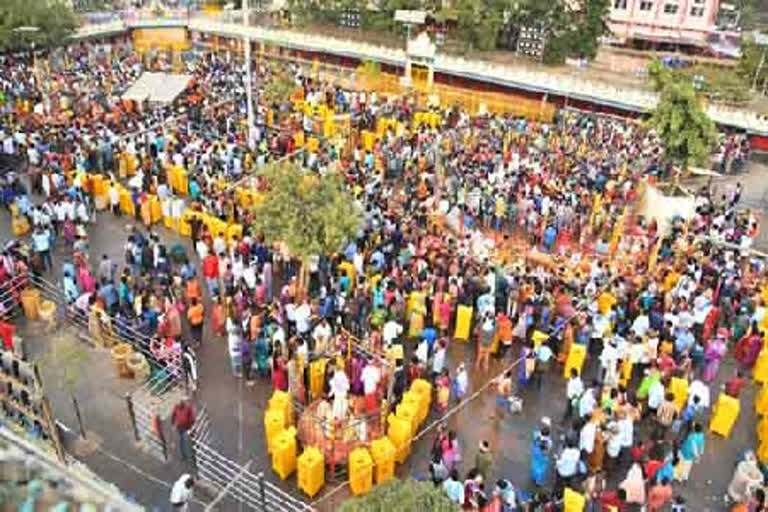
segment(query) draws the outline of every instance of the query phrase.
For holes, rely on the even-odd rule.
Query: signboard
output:
[[[426,17],[426,11],[410,10],[396,10],[395,13],[394,20],[400,22],[411,24],[424,24]]]

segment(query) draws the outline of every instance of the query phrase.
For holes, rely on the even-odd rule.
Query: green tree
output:
[[[412,479],[406,480],[396,480],[383,484],[375,486],[371,492],[364,496],[348,500],[341,505],[338,512],[378,512],[386,510],[444,512],[456,512],[461,509],[449,500],[441,488],[436,487],[429,482],[419,482]]]
[[[716,139],[716,130],[713,122],[706,113],[690,82],[681,80],[668,80],[663,83],[656,108],[648,122],[651,127],[657,132],[663,144],[667,158],[684,169],[696,165],[705,165],[710,155],[710,150]]]
[[[0,4],[0,52],[30,48],[33,44],[38,48],[59,45],[74,32],[78,25],[78,21],[71,8],[59,0],[3,0]],[[23,27],[34,27],[36,31],[16,30]]]
[[[261,97],[265,103],[271,107],[276,106],[275,114],[277,117],[282,109],[280,107],[291,100],[292,94],[297,90],[297,86],[293,78],[288,70],[281,66],[272,66],[267,81],[263,84],[263,88]]]
[[[297,165],[291,162],[268,165],[263,172],[268,188],[264,201],[254,207],[251,229],[253,234],[262,234],[269,243],[282,242],[290,254],[301,262],[302,268],[299,278],[299,287],[303,290],[306,283],[307,264],[311,255],[329,255],[342,249],[343,244],[355,237],[361,224],[361,215],[350,193],[346,190],[340,177],[333,173],[322,176],[306,173]]]
[[[767,56],[768,48],[757,45],[751,35],[745,35],[742,37],[741,50],[741,55],[737,69],[739,74],[749,87],[757,87],[768,82],[768,54]]]
[[[580,57],[594,59],[597,55],[599,47],[599,38],[610,33],[606,22],[610,11],[610,5],[609,0],[584,0],[582,8],[577,14],[577,24],[571,31],[573,36],[574,52]]]

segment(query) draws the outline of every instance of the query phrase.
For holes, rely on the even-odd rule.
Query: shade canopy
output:
[[[122,96],[123,100],[131,100],[141,102],[145,100],[158,103],[170,103],[187,88],[193,78],[189,75],[185,74],[176,74],[157,72],[144,72],[134,84],[130,86]]]

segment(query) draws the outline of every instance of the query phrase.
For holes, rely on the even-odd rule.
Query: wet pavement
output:
[[[88,438],[87,442],[75,441],[77,423],[69,394],[65,389],[46,387],[55,416],[74,432],[67,434],[70,450],[106,480],[112,482],[149,509],[166,510],[171,484],[181,473],[190,470],[179,458],[175,435],[169,430],[169,462],[163,462],[142,452],[135,444],[124,397],[137,384],[116,377],[108,351],[102,349],[88,349],[91,355],[76,390]],[[271,470],[271,463],[264,446],[263,413],[271,393],[270,380],[257,381],[253,387],[247,387],[231,374],[225,340],[212,337],[207,328],[203,345],[198,352],[201,385],[196,398],[209,411],[213,433],[212,446],[228,458],[242,464],[252,461],[251,472],[264,471],[267,478],[295,496],[300,496],[293,476],[283,483]],[[530,488],[528,460],[530,435],[545,415],[557,424],[564,413],[565,382],[557,364],[540,388],[522,391],[524,405],[522,414],[497,414],[495,394],[491,386],[445,421],[456,432],[462,449],[462,474],[471,468],[478,444],[482,439],[490,442],[494,459],[490,481],[504,477],[524,488]],[[743,392],[741,414],[729,440],[708,434],[704,458],[693,469],[689,483],[674,490],[688,498],[689,510],[716,511],[727,509],[722,499],[737,459],[744,451],[755,447],[754,387],[750,386]],[[114,262],[122,263],[126,227],[134,221],[100,212],[96,224],[89,229],[91,262],[95,262],[106,252]],[[32,357],[45,353],[58,336],[78,336],[72,329],[62,326],[54,333],[46,332],[39,324],[20,321],[20,330]],[[398,468],[398,476],[426,476],[433,433],[433,427],[414,444],[410,458]],[[756,165],[753,173],[739,178],[745,189],[745,203],[758,205],[768,186],[768,168]],[[334,510],[349,494],[344,487],[328,496],[341,482],[328,482],[315,500],[318,510]],[[513,363],[509,355],[504,361],[493,360],[489,372],[472,369],[470,394]],[[461,361],[468,361],[468,369],[474,360],[474,345],[455,340],[450,345],[448,367],[453,368]],[[190,241],[162,227],[156,230],[169,248],[179,241],[193,254]],[[10,239],[10,222],[7,212],[0,213],[0,239]],[[60,249],[55,256],[55,274],[47,276],[58,279],[59,265],[66,256]],[[718,376],[723,379],[733,374],[732,362],[726,361]],[[219,505],[220,511],[245,509],[228,501]],[[424,426],[434,425],[439,416],[433,411]],[[624,469],[613,474],[613,480],[623,479]],[[200,493],[199,500],[206,502],[213,498]],[[191,510],[203,510],[198,502]],[[717,394],[713,386],[712,398],[714,403]]]

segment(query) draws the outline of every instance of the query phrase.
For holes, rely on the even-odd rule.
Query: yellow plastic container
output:
[[[419,419],[418,404],[408,403],[399,403],[396,409],[396,413],[397,417],[407,422],[410,428],[409,432],[409,436],[412,437],[418,429],[419,423]]]
[[[39,311],[41,299],[39,290],[32,288],[25,288],[20,294],[20,299],[25,316],[29,320],[36,320],[39,316]]]
[[[150,195],[149,197],[150,211],[151,221],[153,224],[158,222],[163,218],[162,207],[158,197],[155,195]]]
[[[586,356],[586,346],[578,344],[572,344],[565,363],[563,376],[567,379],[570,378],[571,369],[574,368],[581,374],[582,369]]]
[[[395,460],[399,463],[404,462],[410,453],[411,441],[411,427],[409,421],[403,419],[398,417],[394,414],[390,413],[387,418],[388,427],[387,436],[393,444],[395,448]]]
[[[768,463],[768,441],[763,441],[759,443],[756,455],[759,461],[763,464]]]
[[[230,224],[227,228],[227,241],[230,242],[235,238],[242,241],[243,235],[243,226],[240,224]]]
[[[763,443],[768,441],[768,416],[764,416],[757,422],[757,438],[759,442]]]
[[[297,464],[297,453],[296,430],[293,426],[278,434],[274,440],[272,455],[273,470],[284,480],[296,470]]]
[[[760,415],[766,416],[768,413],[768,385],[763,385],[760,389],[757,395],[755,402],[755,411]]]
[[[12,225],[12,234],[17,237],[25,236],[30,230],[30,225],[28,220],[25,216],[19,215],[13,215],[11,223]]]
[[[380,484],[394,478],[395,462],[396,451],[394,443],[387,437],[383,437],[373,440],[370,444],[371,455],[375,465],[374,470],[374,475],[376,484]]]
[[[280,432],[284,431],[285,425],[285,420],[283,412],[280,410],[266,410],[264,417],[264,421],[265,435],[267,447],[267,452],[272,454],[274,442]]]
[[[753,369],[753,377],[755,381],[759,383],[764,384],[768,382],[768,349],[763,348],[759,354]]]
[[[348,461],[349,482],[351,493],[356,496],[362,495],[367,493],[371,490],[373,483],[373,461],[370,454],[366,449],[361,447],[354,450],[349,454]]]
[[[564,490],[563,498],[564,512],[582,512],[584,509],[586,504],[586,500],[585,496],[567,487]]]
[[[320,450],[315,447],[310,446],[305,449],[298,459],[297,466],[297,483],[299,488],[310,497],[314,497],[324,484],[324,457]]]
[[[375,134],[364,129],[361,133],[362,144],[365,151],[372,151],[375,143]]]
[[[294,134],[293,138],[296,149],[300,149],[304,146],[305,138],[304,133],[303,131],[299,131]]]
[[[310,379],[310,390],[311,398],[314,400],[318,398],[322,395],[324,382],[325,372],[328,360],[327,358],[321,358],[311,362],[309,367]]]
[[[289,426],[293,424],[292,401],[290,394],[287,392],[276,390],[270,399],[268,405],[268,410],[276,410],[282,412],[284,419],[284,425]]]
[[[732,429],[738,417],[740,409],[740,403],[738,399],[729,396],[721,392],[715,405],[710,421],[710,431],[718,434],[724,437],[729,437]]]
[[[473,308],[463,305],[459,305],[457,308],[456,327],[455,329],[454,338],[465,341],[469,339]]]
[[[674,402],[678,412],[682,411],[684,406],[687,401],[689,384],[686,378],[671,377],[668,391],[674,395]]]
[[[135,206],[133,202],[131,192],[123,187],[119,187],[119,203],[120,209],[122,214],[133,217],[135,214]]]
[[[432,391],[432,385],[424,379],[416,379],[411,386],[410,391],[416,394],[419,398],[420,405],[419,412],[419,420],[422,424],[428,415],[431,405]]]

